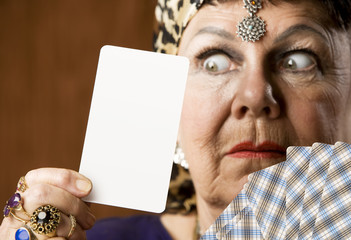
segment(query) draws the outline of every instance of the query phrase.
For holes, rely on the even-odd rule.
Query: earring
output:
[[[182,166],[183,168],[188,169],[189,167],[188,163],[185,159],[185,156],[183,151],[179,145],[178,143],[177,143],[174,156],[173,158],[173,162],[176,164],[178,164]]]

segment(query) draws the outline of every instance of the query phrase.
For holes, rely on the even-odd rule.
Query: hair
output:
[[[323,4],[327,11],[328,15],[332,18],[338,27],[347,30],[349,29],[351,20],[351,1],[349,0],[321,0],[322,5]]]
[[[345,30],[349,30],[349,29],[351,22],[351,0],[314,0],[315,2],[319,2],[326,11],[327,15],[330,17],[334,24],[337,28]],[[290,3],[295,3],[298,1],[296,0],[264,0],[262,1],[267,1],[274,5],[282,1]],[[234,0],[205,0],[203,4],[212,4],[232,1]]]

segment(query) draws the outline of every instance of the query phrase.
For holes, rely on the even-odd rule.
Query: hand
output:
[[[35,234],[38,240],[50,239],[55,240],[62,240],[66,238],[71,228],[71,221],[68,216],[71,214],[77,219],[77,225],[73,235],[68,239],[73,240],[79,240],[86,239],[85,230],[89,229],[95,224],[95,217],[91,212],[89,206],[80,199],[89,194],[92,188],[90,180],[75,171],[66,169],[43,168],[28,172],[25,177],[26,183],[28,187],[24,193],[20,193],[23,200],[23,208],[31,215],[38,207],[49,204],[59,209],[61,213],[61,219],[57,229],[57,237],[51,238],[44,235]],[[11,216],[5,217],[0,227],[0,240],[11,240],[15,239],[15,234],[16,230],[25,224]],[[16,215],[25,219],[29,219],[23,212],[15,211]]]

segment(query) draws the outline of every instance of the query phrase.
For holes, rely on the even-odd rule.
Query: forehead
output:
[[[324,1],[312,0],[307,1],[303,0],[261,0],[262,6],[263,8],[259,12],[265,9],[268,9],[274,7],[279,7],[288,5],[293,11],[297,10],[296,7],[301,8],[298,10],[305,8],[306,12],[312,11],[318,14],[314,15],[322,22],[326,25],[331,25],[335,26],[333,23],[332,18],[330,14],[328,14],[328,10],[324,4],[321,3]],[[205,0],[203,7],[207,5],[218,6],[225,4],[225,5],[230,4],[235,4],[245,12],[244,8],[244,4],[242,0]]]
[[[307,23],[310,25],[315,25],[316,28],[322,28],[325,32],[329,28],[326,19],[325,21],[326,15],[323,8],[315,6],[314,1],[294,1],[294,3],[290,3],[289,1],[275,1],[274,4],[269,1],[265,1],[262,8],[256,14],[266,22],[267,34],[271,36],[276,35],[292,25],[297,24]],[[226,28],[230,32],[235,33],[237,29],[237,25],[243,18],[248,16],[247,12],[244,8],[243,2],[239,0],[214,0],[209,4],[205,4],[190,22],[189,26],[185,30],[185,35],[193,34],[200,29],[209,26],[216,26],[219,28]]]

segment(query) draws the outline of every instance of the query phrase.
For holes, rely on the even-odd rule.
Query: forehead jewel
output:
[[[254,42],[260,39],[264,34],[266,32],[265,27],[266,26],[263,20],[255,14],[259,11],[258,10],[262,8],[261,1],[262,0],[243,0],[244,4],[244,8],[247,9],[249,16],[245,17],[242,21],[238,23],[237,28],[237,32],[238,36],[242,38],[243,41],[250,42]]]

